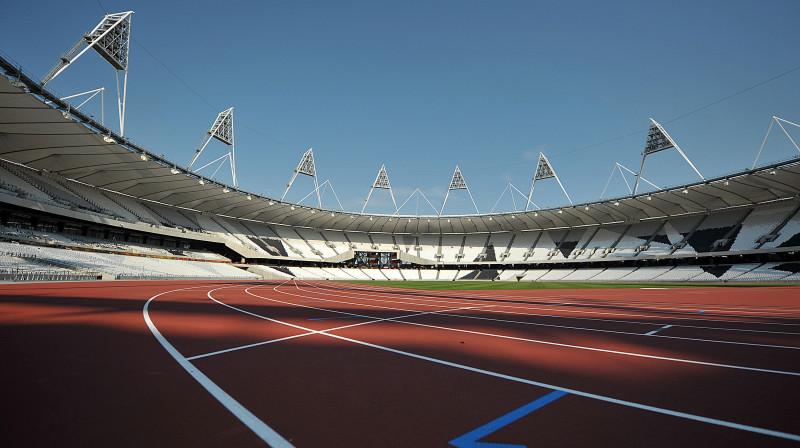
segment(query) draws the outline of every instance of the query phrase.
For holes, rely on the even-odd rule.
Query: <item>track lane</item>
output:
[[[362,331],[370,330],[370,334],[390,334],[392,330],[386,329],[379,329],[374,326],[363,326],[358,328]],[[430,342],[436,339],[433,337],[419,337],[421,340]],[[389,347],[383,347],[386,349],[392,349]],[[389,322],[381,324],[381,325],[385,325]],[[336,337],[335,335],[331,335],[329,336]],[[409,342],[405,338],[404,341]]]

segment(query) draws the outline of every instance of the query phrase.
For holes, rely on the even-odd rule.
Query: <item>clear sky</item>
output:
[[[101,20],[104,13],[134,10],[125,135],[148,149],[185,165],[220,111],[234,106],[238,182],[243,189],[279,198],[305,150],[313,146],[320,183],[329,179],[346,210],[359,211],[381,165],[385,164],[399,206],[417,187],[440,208],[455,167],[459,165],[480,212],[489,212],[510,182],[527,195],[540,150],[547,156],[574,203],[597,201],[616,162],[638,171],[650,116],[660,122],[706,178],[751,167],[773,115],[800,124],[800,1],[756,1],[597,2],[593,1],[173,1],[46,0],[35,3],[5,1],[0,18],[0,50],[39,79],[72,44]],[[90,51],[47,86],[63,96],[106,86],[106,123],[116,123],[114,70]],[[648,157],[643,177],[662,187],[691,182],[699,178],[673,149]],[[770,135],[758,164],[800,155],[778,128]],[[554,180],[537,182],[532,200],[542,208],[569,203]],[[474,208],[465,190],[451,192],[445,214],[474,213]],[[366,212],[395,212],[387,190],[375,190]],[[286,198],[296,202],[313,190],[312,179],[299,176]],[[628,195],[625,184],[617,172],[604,197]],[[215,140],[203,154],[205,162],[224,154],[225,146]],[[514,207],[507,191],[494,211],[510,211]],[[418,201],[412,198],[400,212],[415,215]],[[83,107],[99,118],[99,102],[94,100]],[[339,208],[329,191],[323,206]],[[217,178],[230,183],[230,173],[223,167]],[[787,129],[800,144],[800,128]],[[434,211],[420,199],[419,213]],[[516,194],[518,208],[525,201]]]

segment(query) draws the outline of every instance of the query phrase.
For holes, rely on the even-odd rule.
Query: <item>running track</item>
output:
[[[119,446],[474,447],[647,446],[800,446],[800,287],[584,290],[466,291],[433,292],[324,282],[96,282],[0,285],[1,391],[0,446]]]

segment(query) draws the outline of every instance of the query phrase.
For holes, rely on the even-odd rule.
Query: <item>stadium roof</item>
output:
[[[56,97],[4,59],[0,58],[0,67],[7,76],[0,76],[0,158],[39,170],[46,170],[90,185],[143,199],[215,214],[276,224],[338,230],[397,233],[466,233],[532,230],[625,222],[691,213],[700,213],[800,196],[800,157],[751,170],[650,193],[544,210],[451,216],[386,215],[329,210],[281,201],[227,185],[186,170],[161,156],[153,154],[95,121]]]

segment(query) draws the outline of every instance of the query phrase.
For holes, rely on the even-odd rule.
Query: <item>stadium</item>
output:
[[[539,156],[524,210],[452,215],[443,213],[448,195],[436,214],[383,213],[337,210],[255,193],[238,185],[235,168],[233,108],[219,113],[187,167],[133,142],[123,132],[131,12],[107,15],[42,79],[36,79],[8,57],[0,55],[0,232],[3,335],[16,346],[3,351],[17,368],[3,374],[8,402],[25,411],[9,417],[2,434],[13,446],[58,445],[411,446],[502,446],[501,441],[533,441],[532,428],[546,432],[545,446],[635,446],[645,439],[649,445],[791,446],[797,443],[798,356],[800,252],[800,153],[792,120],[773,117],[767,136],[787,138],[798,152],[794,157],[681,185],[638,192],[641,167],[630,195],[573,205],[545,154]],[[118,131],[83,111],[79,99],[60,97],[46,86],[89,50],[123,74]],[[651,118],[640,166],[666,151],[677,152],[697,171],[666,128]],[[211,140],[229,149],[219,161],[231,165],[232,184],[201,173],[193,165]],[[536,182],[558,183],[567,200],[561,207],[530,207]],[[313,151],[307,151],[291,176],[312,178],[320,195]],[[446,194],[470,188],[457,166]],[[393,191],[383,166],[370,189]],[[553,282],[568,283],[565,292],[504,289],[546,287]],[[63,372],[48,372],[33,354],[51,357]],[[45,432],[32,416],[57,409]],[[554,437],[576,423],[583,429],[566,441]],[[73,356],[68,339],[95,347]],[[623,436],[606,428],[621,424],[636,426]],[[651,377],[675,394],[650,391]],[[590,282],[626,289],[580,289]],[[180,416],[177,430],[157,416]],[[144,423],[154,425],[153,434],[144,435],[134,429]],[[87,430],[76,429],[68,416],[90,424]],[[405,433],[406,423],[421,429]],[[342,412],[325,411],[336,403]],[[146,382],[136,377],[159,374]]]

